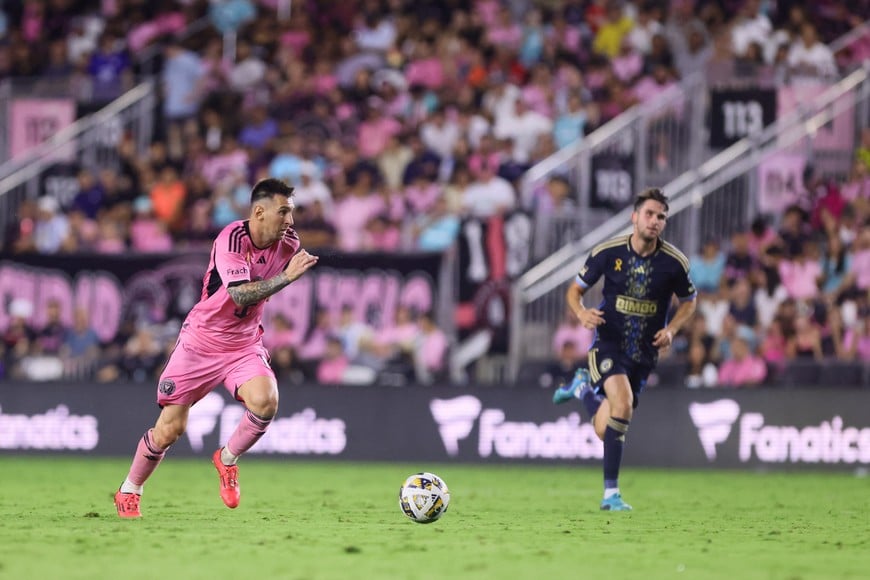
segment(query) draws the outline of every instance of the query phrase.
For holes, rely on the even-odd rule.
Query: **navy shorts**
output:
[[[605,395],[604,388],[604,383],[607,378],[614,375],[624,375],[628,378],[633,394],[633,408],[638,407],[639,395],[646,385],[648,377],[654,368],[653,365],[639,363],[631,359],[617,346],[598,343],[593,345],[588,352],[588,366],[594,390],[598,394]]]

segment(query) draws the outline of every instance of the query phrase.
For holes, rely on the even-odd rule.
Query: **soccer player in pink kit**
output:
[[[214,242],[200,300],[191,310],[182,326],[176,345],[159,379],[157,401],[162,409],[154,427],[148,430],[139,442],[129,473],[115,496],[115,505],[121,518],[141,518],[140,501],[144,483],[157,467],[168,449],[185,431],[190,407],[221,383],[248,409],[224,448],[215,451],[212,460],[220,479],[220,496],[227,507],[236,508],[240,500],[237,459],[262,437],[277,411],[278,393],[275,376],[269,364],[269,355],[262,343],[262,316],[266,300],[296,280],[317,263],[317,257],[300,248],[300,241],[293,228],[293,188],[277,179],[263,179],[252,188],[249,220],[234,222],[225,227]]]

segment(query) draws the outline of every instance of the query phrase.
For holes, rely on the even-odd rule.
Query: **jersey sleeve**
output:
[[[575,278],[575,282],[583,288],[587,289],[597,283],[603,273],[604,256],[605,252],[593,252],[589,256],[578,274]]]
[[[215,267],[225,288],[248,282],[250,281],[250,269],[245,254],[243,235],[238,230],[224,229],[215,241]]]
[[[294,255],[301,248],[301,241],[297,232],[292,228],[288,228],[282,238],[281,243],[285,246],[285,250],[290,256]]]
[[[696,289],[691,279],[689,270],[681,266],[677,270],[677,275],[674,287],[674,292],[681,302],[689,301],[695,299],[697,295]]]

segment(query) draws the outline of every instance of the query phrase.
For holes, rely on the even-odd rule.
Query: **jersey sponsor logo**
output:
[[[264,256],[260,256],[258,260],[257,261],[258,264],[266,264],[266,260]]]
[[[618,258],[615,260],[614,267],[614,271],[618,272],[622,270],[623,260]]]
[[[240,268],[235,269],[233,268],[228,268],[226,272],[227,276],[234,276],[247,275],[248,271],[247,267],[243,266]]]
[[[584,276],[588,271],[588,265],[584,265],[581,269],[578,275],[579,275],[582,279]]]
[[[652,301],[642,300],[621,295],[616,298],[615,308],[619,313],[632,316],[642,316],[647,317],[656,315],[658,310],[658,304]]]
[[[613,363],[612,359],[609,358],[602,360],[598,367],[601,373],[606,373],[612,369]]]
[[[171,379],[166,379],[159,382],[158,388],[159,392],[164,395],[168,396],[174,393],[176,389],[176,383]]]

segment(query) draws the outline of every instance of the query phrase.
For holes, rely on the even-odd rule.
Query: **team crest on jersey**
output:
[[[612,359],[607,358],[600,362],[599,367],[600,373],[606,373],[612,369],[613,363]]]
[[[176,385],[174,381],[170,379],[166,379],[159,382],[158,388],[159,392],[164,395],[171,395],[176,390]]]

